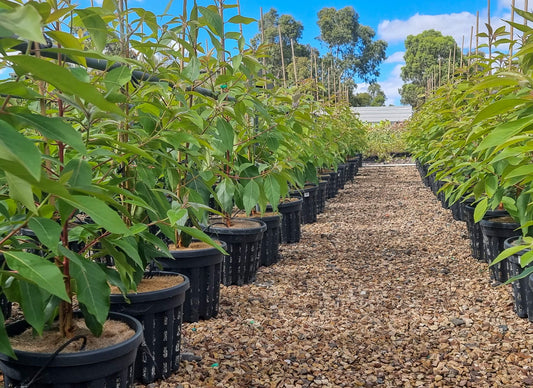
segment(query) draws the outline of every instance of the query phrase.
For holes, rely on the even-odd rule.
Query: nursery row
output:
[[[504,28],[488,32],[492,50],[501,45],[502,51],[495,51],[487,57],[480,54],[469,59],[469,66],[459,70],[460,77],[434,91],[417,111],[409,125],[409,142],[423,179],[441,199],[443,204],[452,208],[455,218],[466,221],[471,239],[472,255],[490,264],[492,278],[498,282],[513,282],[517,313],[522,317],[529,316],[533,321],[533,297],[528,278],[533,269],[530,264],[533,259],[531,227],[533,223],[533,176],[531,135],[533,128],[532,102],[533,82],[531,78],[532,48],[531,37],[533,30],[530,26],[509,22],[510,27],[521,31],[518,41]],[[533,13],[514,10],[527,21],[533,20]]]
[[[223,13],[235,8],[231,5],[201,7],[194,5],[189,16],[156,15],[141,8],[127,9],[125,1],[104,1],[101,7],[79,8],[68,1],[30,2],[5,1],[2,10],[0,68],[13,70],[13,77],[0,81],[0,253],[3,257],[0,284],[6,304],[0,319],[0,357],[6,386],[72,386],[94,380],[96,386],[130,386],[134,378],[147,382],[168,375],[179,364],[179,348],[171,339],[179,338],[183,302],[186,320],[213,317],[220,283],[238,285],[253,281],[258,265],[257,254],[264,251],[264,265],[276,260],[276,243],[260,245],[267,224],[281,222],[281,241],[290,242],[299,238],[298,230],[284,230],[285,223],[316,220],[315,205],[298,215],[283,211],[304,206],[312,198],[335,194],[337,180],[354,171],[350,159],[365,147],[365,128],[348,107],[315,100],[316,85],[301,84],[291,88],[273,88],[260,60],[264,46],[255,51],[246,47],[242,36],[224,27],[254,20],[237,14],[226,21]],[[136,350],[143,340],[140,321],[119,315],[137,333],[120,345],[89,351],[92,337],[106,338],[109,310],[135,316],[141,311],[155,320],[150,325],[143,318],[144,344],[132,373]],[[20,341],[12,347],[13,336],[28,329],[38,338],[59,330],[59,339],[41,354],[32,349],[24,367]],[[195,246],[205,243],[215,263],[205,275],[192,267],[208,260],[194,255]],[[144,287],[169,278],[176,286],[162,292],[168,301],[155,304],[156,292]],[[73,354],[81,363],[81,371],[63,371],[62,366],[73,364],[66,352],[81,341],[86,351]],[[11,302],[16,302],[24,320],[5,329],[4,323]],[[208,296],[195,298],[201,276],[210,287]],[[174,271],[178,256],[186,259],[178,274]],[[208,37],[213,49],[200,45],[200,36]],[[321,182],[319,172],[328,173],[329,186]],[[77,321],[81,315],[86,329]]]

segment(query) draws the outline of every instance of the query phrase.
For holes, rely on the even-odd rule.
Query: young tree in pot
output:
[[[27,323],[39,334],[58,316],[60,334],[67,339],[74,335],[74,297],[81,310],[87,326],[95,336],[101,334],[109,312],[109,281],[126,289],[125,279],[132,283],[142,262],[129,261],[110,269],[94,261],[95,257],[109,252],[105,247],[118,247],[127,251],[138,249],[139,235],[146,227],[139,224],[117,197],[116,183],[102,179],[91,155],[94,150],[91,132],[82,139],[78,117],[89,123],[91,114],[113,119],[124,116],[122,110],[103,96],[101,88],[94,83],[82,68],[73,69],[65,68],[63,60],[55,61],[29,55],[10,55],[1,57],[2,66],[11,66],[17,75],[16,81],[7,80],[1,81],[2,105],[0,113],[0,167],[4,184],[11,203],[17,204],[16,216],[2,220],[9,225],[9,231],[0,238],[0,249],[9,268],[1,273],[2,288],[10,300],[18,302],[22,309]],[[41,20],[48,18],[61,17],[62,12],[52,13],[45,7],[37,9],[29,4],[21,6],[15,4],[9,12],[22,18],[20,27],[13,25],[12,32],[20,37],[44,42],[41,32]],[[18,231],[30,227],[38,240],[42,257],[27,251],[20,245]],[[0,351],[7,356],[16,358],[2,321],[0,332]],[[92,226],[72,226],[72,219],[78,212],[82,212],[94,221]],[[79,251],[74,251],[69,243],[81,237],[80,228],[87,232]],[[139,198],[123,189],[121,193],[123,201],[138,202]],[[88,11],[79,10],[78,16],[90,13],[94,21],[99,16]],[[140,333],[132,339],[139,345],[142,338]],[[83,50],[77,50],[78,58],[84,58]],[[29,34],[21,26],[31,26]],[[32,99],[19,100],[20,96]]]

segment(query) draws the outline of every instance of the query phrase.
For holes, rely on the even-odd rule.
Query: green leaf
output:
[[[516,110],[518,106],[520,106],[529,101],[522,99],[502,99],[494,102],[489,105],[485,108],[480,111],[477,115],[473,121],[473,125],[481,121],[495,116],[499,114],[505,113]]]
[[[189,61],[189,62],[182,72],[182,76],[186,79],[192,82],[197,80],[199,78],[200,74],[200,62],[196,56],[192,56]]]
[[[131,80],[132,76],[132,70],[125,66],[119,66],[107,72],[104,78],[104,82],[108,91],[109,92],[113,92],[118,91],[121,87],[125,85]]]
[[[476,206],[474,212],[474,222],[478,222],[482,220],[486,212],[488,205],[488,198],[483,198]]]
[[[277,211],[281,195],[280,190],[280,186],[277,180],[271,175],[266,175],[264,182],[264,188],[265,194],[272,207],[274,211]]]
[[[9,11],[1,10],[0,13],[0,28],[5,29],[22,39],[42,43],[47,43],[42,33],[42,18],[38,11],[34,7],[29,4],[26,4],[20,7],[16,7]]]
[[[198,229],[190,227],[180,225],[176,228],[183,232],[184,232],[192,237],[208,244],[214,247],[218,250],[225,255],[229,254],[221,247],[219,243],[216,242],[209,236],[202,231]]]
[[[477,153],[488,148],[500,145],[509,139],[517,134],[522,130],[532,124],[533,124],[533,117],[525,117],[523,118],[504,122],[493,129],[488,134],[479,145],[476,150]]]
[[[185,221],[186,222],[188,217],[188,213],[186,209],[182,208],[177,208],[179,209],[170,209],[167,211],[167,215],[169,219],[169,221],[172,226],[181,225],[185,225]]]
[[[222,37],[224,32],[224,23],[219,13],[212,9],[204,7],[197,7],[205,20],[207,25],[211,30],[213,32],[219,36],[217,37]]]
[[[485,183],[485,191],[489,197],[492,197],[495,193],[498,188],[498,176],[494,175],[491,175],[486,178]]]
[[[222,147],[221,151],[223,152],[232,151],[234,144],[234,130],[230,123],[220,117],[217,121],[217,129],[219,137],[222,143]]]
[[[230,179],[226,178],[216,186],[216,194],[220,204],[224,211],[231,212],[233,205],[233,201],[235,193],[235,185]]]
[[[51,250],[55,255],[59,255],[59,248],[62,228],[58,223],[50,219],[38,217],[34,217],[29,220],[28,225],[31,230],[35,233],[39,242],[43,244]]]
[[[107,282],[106,274],[98,264],[90,260],[85,259],[64,247],[61,247],[61,253],[70,259],[70,266],[71,276],[74,282],[77,298],[80,304],[84,305],[88,312],[94,316],[98,322],[103,324],[107,318],[109,310],[109,302],[110,288]]]
[[[228,20],[229,23],[242,24],[249,24],[257,21],[256,19],[239,15],[235,15]]]
[[[43,313],[46,309],[49,299],[49,293],[44,295],[41,289],[36,285],[21,281],[17,281],[18,287],[19,285],[20,304],[23,311],[25,320],[36,330],[39,335],[42,335],[44,327],[49,317]]]
[[[12,163],[7,164],[13,168],[11,171],[4,167],[7,172],[20,177],[24,175],[24,172],[28,173],[38,181],[41,175],[41,154],[31,141],[21,134],[10,125],[4,121],[0,119],[0,160],[4,160]],[[20,166],[26,171],[20,171]]]
[[[86,150],[81,134],[63,119],[59,117],[48,117],[36,114],[23,114],[11,113],[5,116],[7,120],[10,119],[19,125],[22,126],[33,128],[40,132],[44,137],[62,142],[70,146],[79,152],[85,154]]]
[[[17,176],[5,171],[5,176],[9,189],[9,194],[10,198],[19,202],[31,212],[31,213],[36,214],[38,211],[37,207],[36,207],[32,189],[32,185],[25,180],[20,178]]]
[[[531,176],[532,173],[533,175],[533,165],[523,165],[516,168],[511,169],[504,175],[504,179],[510,179],[518,177],[522,177]]]
[[[25,86],[23,83],[14,81],[9,81],[0,83],[0,94],[14,96],[26,99],[38,99],[43,97],[34,90],[29,87]]]
[[[83,24],[87,29],[95,45],[96,49],[100,52],[104,50],[106,44],[107,38],[107,29],[106,24],[102,18],[95,12],[89,9],[77,9],[76,12],[80,17]]]
[[[106,100],[98,89],[90,84],[81,81],[71,73],[68,69],[58,65],[51,61],[27,55],[9,56],[9,61],[13,62],[15,70],[20,74],[30,74],[37,78],[47,82],[64,92],[71,95],[75,95],[95,105],[104,111],[108,111],[123,116],[124,114],[118,106]]]
[[[85,50],[80,40],[70,33],[63,31],[56,31],[50,30],[52,31],[47,31],[47,35],[57,42],[63,47],[70,48],[82,51]],[[87,66],[85,57],[77,55],[72,55],[72,59],[83,66]]]
[[[60,175],[71,174],[71,175],[68,181],[72,187],[79,187],[90,186],[92,182],[92,168],[86,160],[80,159],[72,159],[66,165]]]
[[[62,274],[57,266],[51,262],[39,256],[27,252],[7,251],[3,253],[10,269],[18,272],[23,278],[65,301],[69,301],[69,297],[66,292]]]
[[[2,313],[0,313],[0,353],[4,354],[13,359],[17,359],[17,358],[11,346],[7,332],[5,326],[5,322],[4,317]]]
[[[131,233],[120,216],[103,201],[93,197],[79,195],[75,195],[70,198],[64,198],[64,200],[90,216],[96,224],[100,225],[107,230],[112,233],[127,235]]]
[[[254,180],[250,180],[244,188],[243,198],[243,202],[245,209],[246,214],[250,214],[258,202],[260,194],[260,189],[259,185]]]

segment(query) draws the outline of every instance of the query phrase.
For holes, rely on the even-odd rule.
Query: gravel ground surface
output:
[[[465,224],[454,220],[450,212],[442,208],[428,188],[424,187],[414,166],[368,166],[361,169],[353,182],[327,203],[326,211],[318,216],[318,222],[303,226],[301,243],[281,246],[283,259],[272,267],[261,268],[254,285],[222,287],[219,318],[183,326],[183,347],[202,357],[202,361],[183,361],[180,370],[164,382],[156,383],[150,387],[520,387],[533,386],[533,324],[514,315],[510,286],[492,287],[486,264],[471,259]]]

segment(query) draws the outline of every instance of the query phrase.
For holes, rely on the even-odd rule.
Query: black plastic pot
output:
[[[325,209],[327,198],[327,190],[328,182],[325,180],[321,180],[318,185],[317,196],[316,195],[317,210],[317,214],[318,214],[322,213]]]
[[[8,300],[2,291],[1,287],[0,290],[0,309],[5,319],[9,318],[11,314],[11,310],[12,306],[11,302]],[[0,268],[6,266],[4,257],[2,253],[0,253]]]
[[[470,239],[471,252],[472,256],[478,260],[483,261],[488,261],[485,257],[485,253],[483,245],[483,235],[480,223],[474,222],[474,215],[475,207],[470,205],[466,204],[463,209],[464,214],[466,221],[467,229]],[[493,211],[487,211],[483,218],[488,219],[502,217],[509,215],[505,210],[495,210]]]
[[[133,317],[122,314],[109,313],[111,319],[122,321],[135,331],[135,335],[122,343],[101,349],[74,353],[60,353],[54,357],[52,353],[37,353],[14,350],[18,360],[12,359],[0,353],[0,367],[4,376],[4,387],[56,388],[103,387],[116,387],[121,388],[132,387],[134,378],[133,371],[137,351],[143,340],[143,333],[141,323]],[[24,321],[18,321],[6,327],[9,335],[16,335],[26,330],[30,326]],[[34,378],[34,383],[28,384]]]
[[[152,272],[149,276],[182,276],[185,280],[175,286],[161,290],[140,293],[128,294],[129,304],[120,293],[110,295],[111,310],[133,316],[141,322],[144,329],[145,347],[141,348],[137,355],[135,366],[135,380],[144,384],[148,384],[160,379],[166,378],[173,372],[178,370],[181,356],[181,331],[183,307],[186,293],[189,287],[189,279],[183,275],[171,272]]]
[[[245,220],[254,224],[252,227],[232,228],[226,227],[222,220],[217,221],[215,220],[204,230],[207,234],[227,244],[227,252],[230,254],[224,258],[222,269],[222,283],[224,286],[249,284],[255,281],[256,275],[260,262],[261,246],[263,235],[267,228],[266,224],[262,221],[248,218],[239,220]]]
[[[282,216],[281,227],[281,234],[280,239],[281,243],[296,243],[300,241],[301,235],[301,215],[303,202],[302,198],[294,198],[292,201],[282,202],[278,205],[278,209]]]
[[[291,197],[299,197],[303,199],[301,214],[301,224],[308,224],[313,223],[317,221],[317,201],[318,185],[306,185],[303,190],[293,191],[290,193]]]
[[[530,280],[531,276],[517,280],[512,283],[512,289],[514,301],[514,308],[515,312],[519,317],[524,318],[528,317],[529,321],[533,321],[533,289],[530,284]],[[513,277],[519,275],[523,270],[520,264],[520,256],[526,251],[521,251],[507,258],[507,261],[509,277]],[[520,238],[515,236],[507,239],[504,243],[504,250],[512,246],[516,240]]]
[[[357,175],[359,167],[359,162],[358,158],[350,158],[347,160],[348,170],[348,179],[353,182],[354,177]]]
[[[213,247],[189,248],[169,251],[174,258],[163,257],[156,259],[164,271],[176,272],[184,275],[189,279],[190,287],[187,291],[185,301],[183,307],[183,322],[195,322],[216,317],[219,310],[220,287],[224,255],[217,249]],[[220,240],[220,245],[226,250],[227,244]]]
[[[331,171],[327,173],[330,175],[330,179],[328,181],[328,199],[334,198],[337,195],[338,191],[338,182],[337,184],[338,178],[338,173],[335,171]]]
[[[260,217],[252,217],[262,221],[266,224],[267,228],[263,235],[261,246],[260,262],[260,266],[269,266],[278,262],[280,258],[279,251],[281,228],[281,221],[282,217],[281,214],[270,214],[268,215],[264,215]]]
[[[489,264],[498,256],[500,252],[504,250],[504,244],[505,240],[511,237],[521,235],[520,225],[508,217],[502,217],[500,218],[484,219],[480,221],[480,224],[483,236],[483,242],[484,256]],[[509,279],[508,266],[506,261],[503,261],[489,267],[490,269],[491,278],[496,281],[503,283]]]
[[[343,189],[347,180],[346,175],[346,164],[339,164],[337,169],[338,177],[337,183],[338,189]]]

